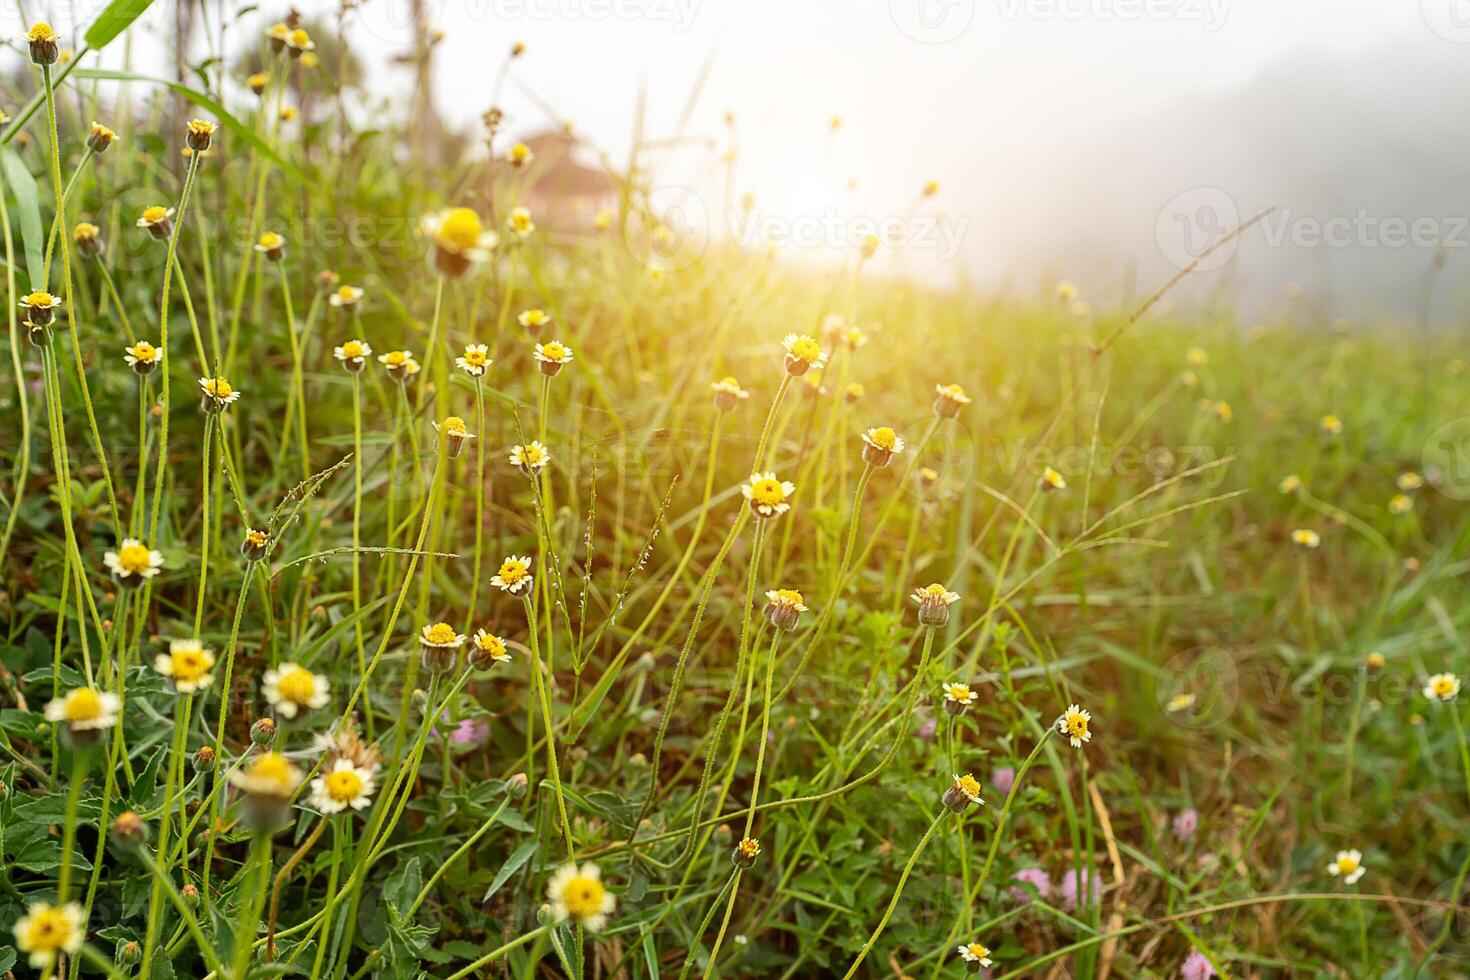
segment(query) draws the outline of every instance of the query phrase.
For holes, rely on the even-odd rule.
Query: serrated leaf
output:
[[[499,870],[482,898],[482,903],[487,901],[535,854],[539,847],[539,842],[531,841],[523,844],[515,850]]]

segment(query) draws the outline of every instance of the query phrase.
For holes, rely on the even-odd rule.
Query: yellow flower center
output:
[[[289,37],[290,43],[295,46],[302,47],[310,43],[310,37],[307,31],[298,28],[290,33]]]
[[[302,705],[308,704],[317,692],[317,681],[310,671],[297,666],[278,679],[277,688],[283,699]]]
[[[552,341],[542,346],[542,354],[548,359],[554,361],[559,361],[565,358],[569,352],[565,346],[558,342]]]
[[[135,574],[148,570],[151,566],[151,555],[149,549],[141,544],[134,543],[125,545],[117,552],[118,563],[125,572]]]
[[[362,357],[364,353],[363,345],[358,340],[350,340],[341,345],[344,358],[353,358]]]
[[[188,125],[188,129],[190,133],[198,135],[211,135],[215,129],[215,125],[210,122],[196,119],[191,121]]]
[[[63,948],[70,938],[71,924],[61,909],[49,908],[32,914],[28,926],[25,937],[28,948],[35,951],[55,951]]]
[[[48,23],[42,22],[36,22],[26,36],[29,41],[51,41],[60,39],[60,35],[55,32]]]
[[[78,688],[67,695],[63,704],[67,721],[74,722],[92,721],[100,717],[103,712],[102,702],[97,692],[89,688]]]
[[[978,943],[971,943],[966,947],[973,958],[982,959],[988,958],[990,954],[990,950],[982,944]]]
[[[522,143],[513,144],[510,154],[513,159],[523,161],[529,156],[530,152],[529,147]]]
[[[424,636],[430,643],[439,644],[452,644],[456,642],[457,634],[452,626],[446,623],[440,622],[431,626]]]
[[[566,885],[562,894],[562,901],[571,917],[578,919],[588,919],[601,913],[605,893],[605,889],[600,880],[583,876],[578,876],[571,879]]]
[[[227,398],[233,393],[233,389],[229,382],[222,378],[216,378],[214,379],[209,379],[204,387],[207,392],[214,397],[222,400]]]
[[[341,300],[350,302],[356,299],[356,293],[354,287],[347,285],[342,285],[337,291],[337,295]]]
[[[959,384],[952,384],[941,387],[941,396],[957,400],[963,399],[967,396],[964,390]]]
[[[1440,697],[1447,697],[1454,693],[1454,681],[1448,677],[1436,677],[1432,684],[1432,688],[1435,694]]]
[[[195,683],[207,673],[211,665],[211,660],[202,650],[187,649],[170,652],[172,676],[176,682]]]
[[[809,363],[814,362],[820,357],[821,349],[817,341],[812,338],[803,336],[796,339],[791,345],[789,352],[792,356]]]
[[[489,358],[486,352],[476,349],[466,349],[463,356],[467,364],[478,367],[487,365]]]
[[[410,360],[406,351],[391,351],[385,355],[385,359],[384,363],[390,366],[399,366]]]
[[[1079,714],[1068,716],[1066,724],[1069,735],[1075,737],[1080,738],[1084,736],[1088,733],[1088,719]]]
[[[33,292],[25,297],[25,301],[26,305],[34,307],[49,307],[54,303],[54,298],[51,294],[44,292]]]
[[[790,606],[795,606],[804,604],[804,598],[799,591],[788,589],[777,589],[776,602]]]
[[[140,341],[129,350],[137,360],[144,361],[149,361],[153,359],[156,353],[156,349],[149,343],[145,341]]]
[[[79,241],[84,241],[95,239],[98,235],[100,230],[96,225],[86,222],[82,222],[77,225],[74,230],[74,240]]]
[[[152,224],[156,224],[166,219],[167,215],[167,211],[164,207],[155,205],[145,209],[142,216],[145,223]]]
[[[920,590],[926,599],[935,600],[941,600],[948,591],[944,585],[938,583],[934,583],[925,587]]]
[[[960,777],[956,782],[956,786],[966,795],[972,797],[978,796],[980,792],[980,786],[978,782],[972,775],[967,774]]]
[[[325,784],[328,795],[335,801],[343,803],[349,803],[357,798],[362,794],[364,783],[360,776],[353,770],[339,770],[331,773],[326,777]]]
[[[786,494],[781,482],[775,479],[763,478],[751,482],[751,499],[758,504],[769,506],[773,506],[784,501]]]
[[[461,207],[450,210],[440,224],[435,237],[439,245],[454,250],[467,250],[477,247],[484,230],[480,217],[471,209]]]
[[[947,686],[947,693],[950,698],[956,700],[968,700],[971,695],[971,691],[966,685],[958,684],[952,684]]]
[[[496,655],[504,653],[506,649],[505,643],[497,636],[488,634],[475,637],[475,644],[478,649]]]
[[[290,764],[280,753],[270,752],[259,756],[247,769],[246,776],[250,781],[274,783],[284,788],[291,786]]]
[[[1344,874],[1350,874],[1357,869],[1359,862],[1349,855],[1345,855],[1338,858],[1336,863],[1340,872]]]
[[[284,243],[283,239],[279,234],[272,232],[266,232],[260,236],[258,244],[263,248],[268,249],[273,249],[281,247]]]
[[[522,457],[527,465],[535,465],[540,463],[544,457],[544,453],[541,447],[535,444],[526,445],[522,450]]]
[[[454,416],[450,416],[445,418],[442,424],[442,429],[446,434],[462,436],[467,433],[467,428],[462,418]]]
[[[883,450],[893,450],[896,445],[897,436],[891,427],[880,427],[870,431],[869,437],[873,444]]]
[[[513,584],[523,579],[528,573],[527,567],[521,561],[506,560],[499,569],[499,574],[502,580],[509,584]]]
[[[251,529],[246,532],[245,538],[251,545],[259,546],[265,545],[268,541],[268,537],[265,532],[259,530]]]
[[[512,214],[511,222],[514,228],[520,231],[526,230],[532,226],[532,220],[531,215],[527,212],[518,210]]]
[[[541,325],[545,323],[547,318],[543,310],[537,309],[533,309],[526,312],[525,317],[527,324],[532,325]]]

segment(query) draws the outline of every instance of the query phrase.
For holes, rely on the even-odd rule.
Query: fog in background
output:
[[[413,46],[415,11],[442,36],[432,59],[435,111],[469,131],[492,102],[506,110],[508,134],[520,137],[567,123],[587,146],[582,159],[625,169],[638,131],[642,176],[654,189],[678,188],[679,220],[754,247],[773,239],[798,262],[852,255],[852,240],[877,221],[904,244],[873,259],[875,273],[917,273],[938,284],[967,280],[1029,294],[1069,278],[1098,309],[1126,304],[1149,292],[1236,222],[1273,203],[1281,209],[1179,290],[1181,303],[1227,294],[1252,318],[1280,312],[1292,283],[1315,316],[1420,318],[1432,294],[1431,320],[1454,325],[1470,308],[1470,0],[547,0],[363,0],[348,18],[348,39],[367,66],[367,86],[403,112],[410,106],[414,73],[394,60]],[[297,3],[308,19],[334,23],[336,2]],[[527,50],[500,79],[508,49],[519,40]],[[266,2],[258,15],[274,20],[288,9]],[[1431,294],[1425,288],[1437,252],[1442,264]],[[941,184],[934,198],[918,198],[928,179]]]

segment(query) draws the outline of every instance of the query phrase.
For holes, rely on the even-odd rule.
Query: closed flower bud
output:
[[[265,558],[269,547],[269,538],[265,532],[251,528],[247,528],[241,544],[241,554],[249,561],[259,561]]]
[[[213,771],[216,761],[216,755],[214,749],[209,746],[201,746],[194,754],[191,761],[194,770],[198,773],[207,773]]]
[[[217,128],[216,123],[198,119],[189,122],[186,129],[186,146],[197,153],[201,153],[210,148],[213,136]]]
[[[504,788],[505,793],[513,800],[518,800],[524,797],[528,789],[528,776],[523,772],[515,773],[505,781]]]
[[[768,622],[775,628],[788,631],[794,629],[799,622],[800,614],[807,610],[801,593],[795,590],[781,589],[766,592],[766,596],[768,601],[763,611]]]
[[[96,225],[86,222],[80,222],[75,227],[73,232],[74,242],[78,254],[86,258],[95,258],[103,251],[103,241],[100,236],[100,229]]]
[[[268,746],[273,742],[276,732],[276,725],[272,718],[259,718],[250,728],[250,739],[255,746]]]
[[[458,649],[437,646],[423,645],[421,649],[421,662],[423,667],[431,672],[441,672],[449,670],[456,666],[458,659]]]
[[[117,965],[124,967],[135,965],[141,960],[142,952],[140,944],[135,940],[119,940],[115,948],[115,954],[114,958]]]
[[[86,145],[95,153],[100,154],[106,151],[117,137],[116,132],[100,123],[94,121],[91,126]]]
[[[180,890],[180,894],[186,904],[192,907],[197,907],[200,901],[200,894],[198,888],[192,882],[184,884]]]
[[[146,842],[148,835],[147,827],[140,815],[132,811],[124,811],[115,818],[112,825],[112,835],[115,841],[121,845],[133,846]]]
[[[980,794],[980,787],[978,781],[971,775],[967,774],[962,776],[956,775],[952,784],[944,793],[942,797],[942,804],[954,813],[962,813],[972,804],[983,804]]]
[[[31,59],[35,64],[48,66],[56,63],[60,57],[59,42],[61,35],[52,30],[49,24],[42,22],[37,22],[24,37],[28,43]]]

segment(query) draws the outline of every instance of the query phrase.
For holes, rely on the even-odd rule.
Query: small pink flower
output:
[[[1196,949],[1191,952],[1180,967],[1179,975],[1182,980],[1208,980],[1216,976],[1216,972],[1205,955]]]
[[[1049,876],[1042,868],[1033,868],[1020,869],[1013,876],[1013,880],[1034,887],[1039,897],[1043,902],[1051,897],[1052,886]],[[1012,886],[1011,891],[1013,896],[1017,901],[1026,902],[1032,899],[1031,895],[1024,887]]]
[[[1098,901],[1100,886],[1085,869],[1071,869],[1062,877],[1060,888],[1063,908],[1075,912],[1081,899],[1085,897],[1094,902]]]
[[[991,785],[1002,795],[1009,794],[1015,781],[1016,773],[1014,767],[1004,767],[994,771],[991,776]]]
[[[915,734],[919,739],[927,741],[934,738],[937,727],[937,720],[935,716],[924,713],[920,714],[921,721],[919,727],[915,730]]]
[[[1172,830],[1175,837],[1181,841],[1187,840],[1194,835],[1198,827],[1199,817],[1197,810],[1191,807],[1188,807],[1176,814],[1172,820]]]

